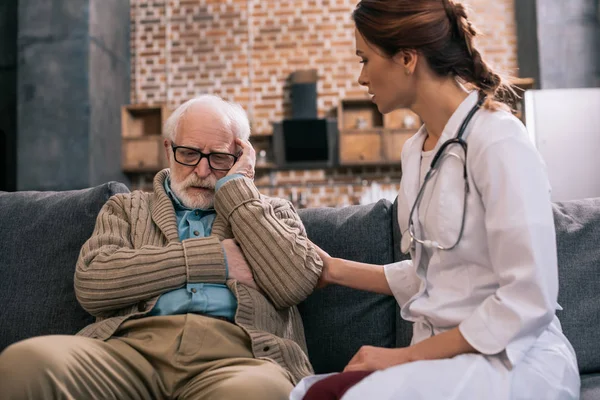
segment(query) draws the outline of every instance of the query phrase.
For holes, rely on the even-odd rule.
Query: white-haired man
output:
[[[10,346],[0,356],[0,370],[10,368],[11,374],[0,378],[3,399],[140,399],[163,398],[226,399],[287,399],[294,384],[312,371],[306,353],[302,324],[296,306],[313,291],[321,272],[322,262],[309,241],[298,215],[288,201],[262,196],[253,183],[255,154],[248,141],[250,127],[242,107],[205,94],[180,106],[166,122],[164,144],[171,166],[155,175],[153,193],[135,192],[113,196],[100,211],[92,237],[83,246],[76,266],[75,287],[79,303],[98,320],[74,336],[48,336],[29,339]]]

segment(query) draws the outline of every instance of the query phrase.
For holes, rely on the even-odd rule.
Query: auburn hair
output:
[[[465,5],[452,0],[360,0],[352,14],[356,27],[365,40],[382,50],[389,58],[404,50],[413,49],[425,57],[430,68],[440,76],[453,76],[478,89],[488,97],[483,107],[490,109],[507,108],[514,100],[515,92],[512,86],[490,68],[474,45],[474,39],[479,33],[469,19]]]

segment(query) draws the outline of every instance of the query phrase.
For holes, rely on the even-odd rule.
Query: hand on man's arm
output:
[[[255,289],[259,290],[254,279],[251,269],[241,249],[235,240],[236,239],[226,239],[221,242],[225,253],[228,271],[228,278],[237,280],[238,282]]]

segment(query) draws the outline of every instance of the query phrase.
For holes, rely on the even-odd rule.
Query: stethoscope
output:
[[[405,254],[409,254],[410,250],[415,248],[415,243],[418,243],[428,248],[436,248],[440,250],[452,250],[457,246],[461,239],[463,234],[465,221],[467,199],[469,191],[466,162],[467,154],[467,143],[462,137],[467,127],[474,115],[481,107],[485,100],[486,96],[481,96],[476,105],[470,111],[462,123],[456,137],[448,140],[444,142],[434,156],[429,169],[424,179],[409,215],[408,223],[408,227],[402,235],[401,242],[401,251]],[[414,231],[413,214],[420,203],[426,186],[431,177],[436,173],[440,159],[446,149],[455,144],[460,145],[464,152],[464,162],[457,154],[451,153],[447,153],[448,156],[452,156],[458,158],[463,164],[463,176],[465,185],[462,217],[461,226],[458,237],[454,244],[450,246],[443,246],[437,241],[425,239],[420,239],[416,237]]]

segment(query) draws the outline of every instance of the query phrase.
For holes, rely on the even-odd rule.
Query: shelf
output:
[[[311,166],[308,164],[300,165],[278,166],[273,163],[271,163],[259,166],[257,165],[255,169],[258,172],[269,172],[307,170],[322,170],[329,171],[338,169],[372,167],[400,167],[400,161],[393,161],[385,162],[381,161],[365,162],[356,162],[340,163],[336,165],[330,166],[317,165]]]
[[[250,137],[249,139],[251,143],[254,140],[268,140],[272,138],[272,133],[260,134],[255,134],[253,133]]]
[[[383,116],[378,110],[376,105],[369,99],[342,99],[338,106],[337,119],[338,117],[338,127],[340,131],[347,129],[357,129],[383,127]]]
[[[129,173],[138,172],[157,172],[168,165],[163,145],[164,137],[157,135],[152,136],[147,136],[128,138],[122,138],[122,159],[121,163],[123,171]]]
[[[340,135],[353,134],[371,134],[392,133],[411,134],[415,134],[418,130],[418,128],[394,128],[376,127],[371,128],[353,129],[345,129],[340,132]]]
[[[128,138],[150,136],[160,136],[162,133],[162,127],[169,115],[169,111],[167,107],[163,105],[158,105],[152,106],[140,104],[130,104],[121,107],[121,137]]]
[[[266,162],[268,163],[264,163],[256,164],[255,169],[256,171],[265,170],[270,170],[277,169],[277,165],[276,164],[271,162]]]

